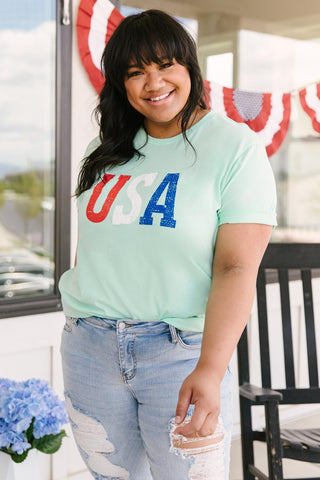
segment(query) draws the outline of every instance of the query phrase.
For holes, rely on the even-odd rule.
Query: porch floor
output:
[[[313,477],[320,478],[320,464],[315,464],[297,461],[289,459],[284,459],[283,464],[284,478],[295,478],[308,476]],[[241,438],[233,440],[231,450],[230,480],[242,480]],[[255,442],[255,456],[257,467],[261,469],[266,474],[268,470],[267,465],[267,458],[266,445],[262,442]],[[316,426],[320,426],[320,414],[319,414],[285,424],[287,428],[315,428]]]

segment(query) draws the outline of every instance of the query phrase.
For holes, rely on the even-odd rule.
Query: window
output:
[[[212,81],[229,88],[233,87],[233,52],[228,52],[226,53],[215,54],[207,56],[207,60],[206,71],[207,71],[206,78],[208,81]]]
[[[62,271],[69,268],[70,220],[70,131],[71,25],[62,25],[60,2],[55,0],[11,0],[0,5],[0,108],[2,113],[0,121],[0,316],[5,317],[59,310],[61,306],[57,283]]]
[[[226,87],[238,88],[244,91],[263,93],[291,93],[291,112],[288,132],[279,150],[269,158],[276,178],[278,201],[278,227],[273,231],[271,242],[278,244],[285,244],[289,243],[304,244],[320,243],[320,164],[319,160],[320,150],[320,135],[313,129],[311,120],[303,110],[299,98],[299,91],[308,85],[314,84],[320,81],[318,64],[317,60],[320,54],[320,24],[317,16],[306,20],[305,25],[299,17],[286,28],[281,22],[277,23],[277,13],[275,9],[273,24],[257,20],[255,29],[255,21],[246,19],[244,12],[238,26],[248,24],[249,29],[241,28],[223,32],[223,24],[214,26],[219,33],[199,39],[199,57],[205,78]]]
[[[291,37],[245,30],[239,31],[238,58],[238,89],[261,92],[292,92],[290,121],[288,133],[278,152],[269,158],[276,178],[278,198],[278,227],[273,231],[272,241],[278,243],[320,243],[320,136],[312,127],[311,120],[302,109],[299,99],[298,91],[310,84],[320,82],[319,69],[317,60],[320,56],[319,26],[314,39],[312,29],[305,28],[304,38],[295,38]]]

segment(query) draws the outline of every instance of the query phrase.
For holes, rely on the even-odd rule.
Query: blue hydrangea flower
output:
[[[30,379],[22,382],[18,382],[0,377],[0,450],[3,448],[9,448],[20,454],[32,447],[27,439],[26,433],[33,420],[33,437],[38,439],[46,435],[59,433],[63,424],[67,423],[67,417],[65,405],[52,390],[48,382],[38,379]]]

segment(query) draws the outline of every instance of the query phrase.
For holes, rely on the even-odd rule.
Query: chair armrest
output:
[[[263,388],[250,384],[246,383],[239,387],[240,395],[252,401],[260,402],[264,402],[272,400],[282,400],[283,396],[282,394],[276,391],[271,389]]]

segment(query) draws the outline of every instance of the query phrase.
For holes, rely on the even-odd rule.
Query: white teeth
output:
[[[150,98],[150,100],[154,102],[157,101],[161,100],[169,96],[170,94],[170,92],[167,93],[162,95],[158,97]]]

